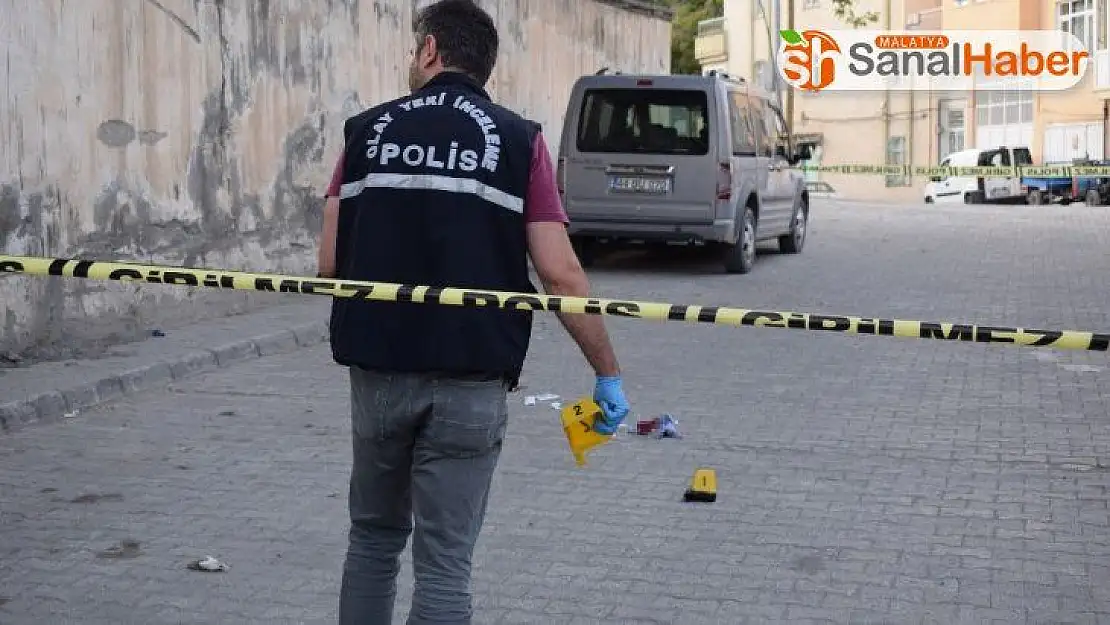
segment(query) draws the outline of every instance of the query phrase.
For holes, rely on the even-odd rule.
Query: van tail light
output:
[[[1079,194],[1079,185],[1078,178],[1073,176],[1072,179],[1071,189],[1071,193],[1073,198],[1077,198]]]
[[[731,199],[732,176],[731,167],[731,163],[724,162],[720,164],[718,175],[717,192],[716,196],[717,200],[727,200]]]
[[[566,157],[559,157],[557,161],[556,179],[557,189],[560,196],[563,196],[565,192],[565,165]]]

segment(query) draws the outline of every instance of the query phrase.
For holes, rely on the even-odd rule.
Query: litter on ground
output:
[[[191,570],[206,572],[220,572],[227,571],[229,567],[224,563],[211,556],[206,556],[204,559],[191,562],[186,566]]]

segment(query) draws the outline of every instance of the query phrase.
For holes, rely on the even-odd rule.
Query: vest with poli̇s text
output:
[[[493,103],[484,89],[462,73],[442,72],[414,94],[372,108],[345,121],[346,145],[336,250],[338,278],[436,287],[451,287],[536,293],[528,274],[524,203],[537,124]],[[524,362],[531,334],[532,312],[409,302],[380,302],[334,297],[330,324],[333,358],[341,365],[384,371],[500,375],[515,386]]]

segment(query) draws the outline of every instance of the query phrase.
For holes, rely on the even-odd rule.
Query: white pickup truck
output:
[[[924,202],[929,203],[962,203],[969,204],[992,203],[1026,203],[1029,193],[1018,176],[1006,177],[940,176],[931,178],[924,191]],[[1011,147],[1002,146],[992,149],[971,148],[950,154],[939,163],[940,167],[1004,167],[1033,165],[1031,153],[1027,147]]]

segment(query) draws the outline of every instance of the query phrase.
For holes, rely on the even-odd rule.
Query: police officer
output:
[[[484,87],[493,71],[499,39],[492,18],[471,0],[442,0],[421,10],[414,21],[415,49],[410,70],[410,95],[377,106],[345,121],[345,149],[329,189],[319,256],[321,276],[428,286],[433,289],[450,286],[533,293],[527,260],[529,255],[547,294],[588,296],[588,281],[571,247],[546,144],[538,125],[492,102]],[[492,475],[497,464],[508,417],[506,393],[517,384],[529,344],[532,314],[523,311],[335,298],[330,322],[333,359],[350,369],[353,457],[349,496],[350,528],[338,616],[342,624],[378,625],[391,623],[400,555],[412,533],[415,588],[408,623],[469,624],[472,612],[470,588],[471,556],[484,519]],[[604,410],[600,431],[612,432],[628,413],[618,364],[600,315],[560,314],[560,319],[596,373],[595,399]]]

